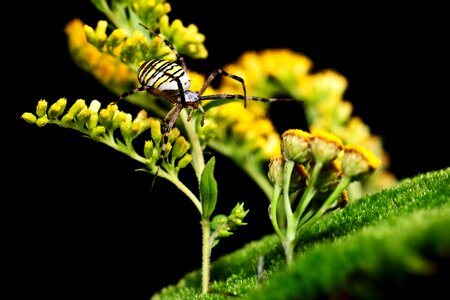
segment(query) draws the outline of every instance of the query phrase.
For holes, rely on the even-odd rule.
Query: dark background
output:
[[[74,65],[69,57],[63,27],[75,17],[92,26],[103,17],[88,0],[28,4],[4,10],[17,13],[17,18],[3,26],[4,81],[3,111],[12,119],[4,122],[3,161],[4,178],[3,183],[4,222],[5,272],[18,299],[32,296],[45,299],[94,298],[147,299],[164,286],[175,283],[187,272],[201,268],[201,246],[199,216],[195,208],[185,196],[164,180],[158,180],[150,199],[149,190],[152,176],[134,170],[140,166],[129,158],[103,145],[82,137],[79,133],[54,126],[39,128],[27,124],[19,118],[24,111],[34,111],[37,101],[42,98],[52,102],[66,96],[71,104],[77,99],[105,99],[107,104],[114,97],[92,78]],[[311,58],[317,71],[326,68],[335,69],[350,81],[345,97],[354,104],[354,115],[360,116],[373,132],[383,138],[385,150],[391,155],[391,171],[400,179],[449,166],[446,103],[449,99],[448,46],[443,45],[449,34],[444,29],[443,8],[430,4],[426,6],[355,5],[346,7],[321,3],[314,7],[299,1],[293,6],[292,1],[280,0],[266,4],[260,1],[251,4],[243,1],[179,1],[172,1],[171,21],[179,17],[186,26],[194,22],[205,35],[209,58],[201,61],[187,60],[189,68],[205,74],[213,69],[234,62],[244,51],[283,47],[290,48]],[[216,172],[219,188],[218,213],[226,213],[238,202],[244,201],[250,210],[247,226],[219,244],[213,251],[213,259],[239,248],[246,243],[273,232],[266,214],[268,203],[252,181],[224,157],[217,156]],[[285,111],[273,121],[279,129],[302,126],[305,122]],[[182,175],[188,182],[195,175],[186,169]]]

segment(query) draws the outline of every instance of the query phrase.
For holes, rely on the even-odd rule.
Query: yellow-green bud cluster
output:
[[[156,164],[160,157],[162,150],[163,133],[161,131],[161,121],[148,116],[146,111],[141,110],[134,119],[132,115],[119,110],[116,104],[110,104],[105,108],[101,108],[101,103],[97,100],[92,100],[88,107],[84,99],[79,99],[66,110],[67,101],[64,97],[49,106],[46,100],[39,100],[34,114],[29,112],[23,113],[22,117],[26,122],[42,127],[49,123],[77,130],[97,141],[102,142],[146,164],[153,172],[156,168]],[[188,152],[190,145],[175,127],[169,134],[165,152],[166,159],[163,163],[163,167],[173,175],[177,175],[179,170],[187,166],[193,158]],[[134,140],[143,133],[150,131],[151,139],[144,142],[142,155],[134,151]],[[116,132],[120,131],[120,135]]]
[[[176,56],[170,48],[165,47],[162,39],[154,36],[143,27],[139,26],[138,23],[144,24],[154,31],[158,31],[167,39],[172,43],[179,53],[195,58],[207,58],[207,51],[203,44],[205,39],[204,35],[198,32],[198,28],[193,24],[185,27],[181,21],[177,19],[170,23],[167,13],[171,10],[170,4],[162,0],[149,1],[147,0],[138,0],[130,1],[116,5],[114,0],[113,0],[110,7],[106,1],[95,1],[96,6],[101,10],[108,11],[111,15],[110,20],[118,27],[108,34],[106,29],[111,27],[106,20],[99,20],[95,28],[88,25],[84,25],[84,31],[88,42],[101,52],[106,53],[126,64],[133,69],[141,62],[147,60],[157,58],[163,58],[169,60],[175,60]],[[122,13],[125,8],[127,10],[127,14]]]
[[[214,216],[211,222],[211,235],[215,238],[213,239],[217,239],[216,244],[218,241],[218,239],[232,235],[234,230],[235,230],[240,226],[247,225],[247,223],[243,222],[244,217],[248,214],[249,210],[244,210],[244,203],[238,203],[232,210],[229,216],[221,214]]]

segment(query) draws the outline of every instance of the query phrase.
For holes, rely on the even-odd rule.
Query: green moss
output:
[[[222,257],[212,264],[211,277],[211,294],[204,296],[200,295],[200,272],[196,271],[186,275],[177,285],[167,287],[152,299],[229,299],[233,298],[248,299],[297,299],[342,298],[375,299],[384,298],[400,292],[403,297],[414,296],[420,290],[438,293],[439,289],[444,290],[449,281],[450,273],[450,236],[447,231],[450,226],[450,168],[419,175],[413,178],[404,180],[395,187],[357,200],[344,209],[337,211],[321,219],[303,236],[294,265],[285,269],[283,252],[276,236],[268,236],[256,241],[233,253]],[[257,278],[257,265],[259,255],[264,255],[264,282],[260,283]]]

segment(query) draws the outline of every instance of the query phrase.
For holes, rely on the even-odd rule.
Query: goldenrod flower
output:
[[[343,147],[343,143],[339,137],[325,130],[317,128],[313,128],[311,131],[311,151],[315,160],[324,164],[327,164],[332,161],[336,159]]]
[[[84,70],[90,73],[103,85],[114,92],[120,93],[137,84],[136,72],[120,61],[109,54],[100,52],[96,47],[87,41],[84,24],[78,19],[74,19],[66,25],[65,29],[68,39],[69,50],[75,63]]]
[[[236,63],[228,65],[224,68],[228,72],[239,76],[243,78],[248,92],[254,94],[266,97],[274,94],[278,94],[278,91],[286,89],[285,92],[294,92],[289,88],[294,86],[298,78],[307,74],[312,67],[312,63],[310,59],[289,49],[268,49],[260,52],[248,51],[241,56]],[[242,92],[242,88],[239,83],[232,80],[223,80],[219,90],[223,91]]]
[[[39,100],[37,105],[36,108],[36,114],[38,118],[43,117],[46,113],[48,105],[47,101],[42,99],[40,100]]]
[[[359,180],[373,173],[377,169],[380,164],[380,159],[375,156],[371,151],[366,148],[362,146],[350,144],[345,146],[343,155],[341,161],[343,172],[345,176],[354,180]]]
[[[297,87],[300,92],[300,96],[302,100],[309,102],[319,102],[325,100],[333,100],[342,99],[344,93],[347,87],[348,83],[345,77],[335,71],[331,70],[326,70],[317,73],[308,75],[309,76],[298,77]]]
[[[283,156],[286,160],[294,161],[298,164],[304,163],[310,160],[312,156],[310,144],[311,140],[310,139],[311,135],[309,133],[299,129],[289,129],[282,134],[281,149]]]
[[[207,119],[219,125],[216,129],[214,140],[215,144],[219,143],[226,147],[233,145],[233,148],[239,149],[236,154],[243,158],[251,153],[258,160],[268,160],[273,156],[279,154],[279,144],[280,140],[279,136],[270,120],[266,116],[259,113],[253,113],[261,110],[257,109],[252,111],[253,103],[245,109],[242,103],[228,103],[208,110]],[[258,103],[254,103],[256,107]]]
[[[28,123],[30,124],[34,124],[35,123],[37,119],[35,115],[31,113],[23,113],[21,117]]]

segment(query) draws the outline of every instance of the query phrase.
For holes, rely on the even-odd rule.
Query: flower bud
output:
[[[92,136],[94,137],[98,137],[106,133],[106,128],[103,126],[99,126],[95,127],[92,131]]]
[[[190,146],[189,142],[187,142],[183,136],[179,136],[176,140],[172,149],[172,159],[180,158],[181,157],[189,150]]]
[[[315,128],[311,130],[311,151],[315,161],[327,164],[336,159],[343,147],[343,144],[340,138],[333,134],[321,129]]]
[[[162,136],[161,129],[161,124],[159,120],[155,119],[152,118],[151,124],[150,129],[151,127],[151,134],[152,138],[156,145],[158,145],[160,142]]]
[[[144,155],[147,159],[151,159],[153,154],[153,142],[150,140],[146,140],[144,146]]]
[[[65,109],[67,102],[68,101],[64,98],[60,98],[58,101],[51,105],[48,111],[49,118],[51,119],[55,119],[62,115]]]
[[[277,157],[272,157],[269,163],[269,168],[268,175],[270,182],[274,185],[282,186],[283,184],[284,168],[284,161],[283,157],[279,156],[275,156]]]
[[[86,107],[85,100],[81,99],[77,99],[74,104],[70,107],[68,113],[69,113],[73,116],[76,116],[80,111]]]
[[[334,190],[340,181],[340,180],[342,176],[342,171],[339,163],[336,159],[329,164],[323,166],[319,175],[316,182],[316,186],[319,191],[324,192]]]
[[[310,145],[310,133],[297,129],[289,129],[282,134],[281,150],[283,155],[285,159],[293,161],[299,164],[309,161],[312,157]]]
[[[47,110],[48,104],[46,100],[39,100],[36,109],[36,114],[38,118],[40,118],[44,116],[46,114]]]
[[[79,125],[83,126],[89,121],[91,114],[91,112],[87,107],[78,113],[77,117],[77,121]]]
[[[192,160],[192,155],[188,153],[182,157],[178,162],[177,167],[179,169],[185,168]]]
[[[41,117],[36,120],[36,125],[40,126],[38,127],[42,127],[44,126],[48,123],[48,119],[47,115],[45,115]]]
[[[23,113],[21,117],[28,123],[30,124],[34,124],[35,123],[37,119],[35,115],[31,113]]]
[[[369,150],[364,147],[350,144],[345,146],[343,156],[341,162],[344,175],[348,177],[353,180],[360,180],[370,175],[377,169],[380,164],[380,160]]]
[[[74,115],[69,112],[70,113],[65,114],[61,120],[62,125],[65,127],[66,127],[70,126],[73,122],[74,118]]]

